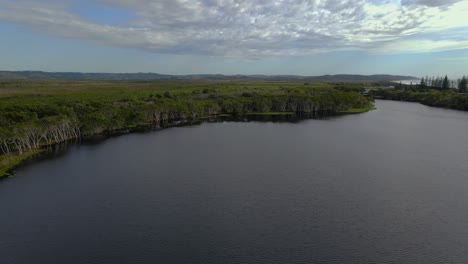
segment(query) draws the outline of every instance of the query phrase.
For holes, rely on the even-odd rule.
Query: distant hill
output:
[[[169,79],[173,77],[170,75],[165,75],[154,73],[91,73],[69,72],[53,72],[31,71],[0,71],[0,79],[5,80],[150,80]]]
[[[163,80],[174,79],[178,80],[201,79],[216,79],[220,80],[241,79],[264,80],[272,80],[276,81],[287,80],[300,80],[314,82],[360,82],[364,81],[369,82],[386,82],[402,80],[418,80],[418,78],[410,76],[388,75],[360,75],[344,74],[334,75],[312,76],[282,75],[232,75],[210,74],[186,75],[170,75],[154,73],[91,73],[69,72],[54,72],[32,71],[0,71],[0,80],[73,80],[77,81],[94,80],[116,80],[114,81],[137,80]]]

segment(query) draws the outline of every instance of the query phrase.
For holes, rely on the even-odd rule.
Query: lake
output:
[[[33,263],[344,263],[468,263],[468,113],[424,106],[420,104],[377,100],[377,110],[368,113],[297,122],[223,122],[171,128],[155,132],[137,133],[111,138],[97,144],[76,144],[52,158],[25,165],[17,170],[17,176],[0,181],[0,262],[4,264]]]

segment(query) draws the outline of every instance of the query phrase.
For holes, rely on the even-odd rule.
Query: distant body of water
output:
[[[409,85],[411,84],[415,85],[420,84],[420,80],[398,80],[400,81],[396,81],[392,82],[395,84],[399,84],[400,83],[405,85]]]
[[[376,101],[377,110],[366,113],[292,123],[239,122],[205,123],[197,126],[172,128],[157,132],[137,133],[108,139],[99,144],[73,145],[60,156],[21,167],[16,177],[0,181],[0,264],[47,263],[73,264],[78,263],[201,263],[341,263],[409,263],[468,263],[468,113],[428,107],[415,103]]]

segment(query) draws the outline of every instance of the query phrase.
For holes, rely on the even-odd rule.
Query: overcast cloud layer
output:
[[[33,31],[59,37],[76,39],[104,45],[134,48],[162,53],[177,54],[192,54],[244,58],[262,58],[272,56],[299,55],[312,54],[342,50],[365,50],[372,53],[393,53],[426,52],[468,48],[468,1],[446,0],[280,0],[273,1],[267,0],[99,0],[100,4],[113,8],[119,8],[129,13],[131,18],[122,25],[111,25],[90,21],[74,12],[77,1],[44,1],[0,0],[0,21],[22,25]]]

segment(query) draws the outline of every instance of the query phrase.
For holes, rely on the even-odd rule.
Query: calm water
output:
[[[377,101],[378,110],[363,114],[294,123],[211,123],[141,134],[132,134],[109,139],[99,144],[73,146],[61,156],[29,165],[18,170],[18,176],[0,182],[0,262],[4,264],[35,263],[315,263],[468,263],[468,113],[427,107],[413,103]]]

